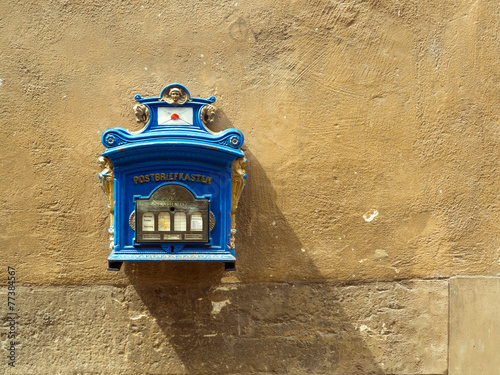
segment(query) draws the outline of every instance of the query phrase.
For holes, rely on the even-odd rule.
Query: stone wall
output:
[[[0,105],[2,145],[1,244],[0,274],[7,283],[7,266],[16,268],[16,302],[18,306],[16,368],[7,367],[9,320],[5,317],[1,342],[6,373],[19,374],[406,374],[456,374],[474,367],[456,362],[453,354],[469,331],[487,333],[467,325],[471,320],[470,289],[459,280],[476,280],[477,291],[495,289],[494,277],[500,271],[499,202],[499,22],[498,1],[376,0],[260,1],[48,1],[0,3]],[[238,207],[237,271],[225,273],[219,264],[126,264],[120,273],[106,271],[108,214],[105,199],[99,187],[97,158],[104,149],[99,138],[104,129],[118,126],[139,131],[133,113],[134,95],[156,96],[167,83],[183,83],[195,97],[216,96],[218,111],[213,131],[235,126],[245,134],[248,182]],[[483,314],[480,327],[496,327],[495,314]],[[481,352],[483,362],[494,357],[495,340]],[[8,286],[1,293],[7,318]]]

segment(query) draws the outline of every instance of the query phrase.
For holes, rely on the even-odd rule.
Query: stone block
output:
[[[449,375],[496,375],[500,373],[500,356],[498,352],[500,347],[500,277],[458,277],[450,280],[450,334],[449,357]]]
[[[291,283],[192,285],[132,285],[124,287],[110,286],[37,286],[16,288],[19,309],[16,369],[8,368],[6,374],[247,374],[404,374],[446,374],[447,344],[447,281],[412,281],[375,283],[347,286],[325,283]],[[2,289],[0,297],[6,299],[6,290]],[[4,320],[3,331],[8,330],[8,323]],[[1,346],[6,349],[5,334]]]

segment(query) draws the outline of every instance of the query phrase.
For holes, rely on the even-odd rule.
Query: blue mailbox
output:
[[[247,162],[241,149],[244,137],[238,129],[227,129],[216,134],[206,126],[214,120],[216,109],[212,104],[216,98],[212,96],[206,99],[192,97],[187,89],[181,84],[174,83],[163,88],[159,97],[144,98],[139,95],[134,96],[138,104],[134,108],[138,122],[144,123],[146,127],[135,133],[119,127],[108,129],[102,134],[102,142],[107,150],[98,158],[103,170],[99,175],[100,183],[106,196],[110,210],[110,246],[112,250],[108,258],[108,270],[119,270],[123,262],[162,261],[188,261],[223,262],[227,270],[234,269],[236,259],[235,248],[235,215],[238,202],[246,182],[245,166]]]

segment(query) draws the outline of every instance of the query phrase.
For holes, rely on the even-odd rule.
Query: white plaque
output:
[[[158,125],[176,126],[180,126],[193,125],[193,107],[158,107]]]
[[[191,231],[202,231],[203,229],[203,219],[201,213],[198,212],[191,215]]]
[[[160,212],[158,216],[158,230],[161,231],[170,231],[170,213],[168,212]]]
[[[154,218],[154,214],[151,212],[145,212],[142,217],[142,231],[154,231],[155,222]]]
[[[174,216],[174,231],[186,231],[186,213],[182,212],[176,212]]]

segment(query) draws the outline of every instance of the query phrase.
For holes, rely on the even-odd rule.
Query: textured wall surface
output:
[[[125,288],[112,286],[54,286],[22,287],[18,290],[23,316],[17,329],[23,336],[18,351],[18,367],[12,373],[36,375],[49,374],[214,374],[444,374],[446,370],[448,320],[447,283],[443,281],[417,281],[411,282],[370,284],[347,286],[319,283],[228,284],[185,286],[179,285],[131,285]],[[422,305],[432,306],[422,315]]]
[[[500,317],[498,301],[500,300],[500,278],[483,277],[471,278],[458,277],[450,280],[450,320],[449,375],[481,374],[494,375],[500,373],[500,358],[499,354],[500,342]]]
[[[0,270],[16,267],[18,285],[42,296],[39,300],[25,295],[25,327],[20,343],[31,352],[18,362],[34,373],[70,372],[64,352],[69,346],[94,368],[76,367],[74,372],[134,374],[135,363],[148,363],[147,350],[159,367],[148,367],[150,373],[252,373],[256,372],[432,374],[445,373],[447,332],[421,332],[429,318],[447,323],[447,298],[441,288],[454,275],[497,275],[500,270],[499,178],[500,18],[498,0],[383,0],[251,1],[47,1],[5,1],[0,3],[0,108],[2,149],[0,237],[2,246]],[[238,207],[237,270],[231,273],[214,264],[128,264],[119,272],[106,272],[108,212],[98,181],[97,157],[104,150],[99,137],[106,128],[119,126],[139,131],[133,113],[134,95],[156,96],[167,83],[184,83],[194,97],[216,96],[218,111],[213,130],[235,127],[244,132],[248,182]],[[212,285],[239,285],[231,300],[255,295],[255,304],[233,302],[220,310],[232,339],[220,340],[225,324],[210,320],[210,307],[193,307]],[[404,294],[413,308],[409,327],[403,311],[389,309],[391,322],[384,322],[382,305],[398,301],[401,280],[424,285],[433,302]],[[259,309],[284,311],[254,336],[238,339],[234,333],[238,309],[246,320]],[[65,291],[83,291],[76,298],[97,300],[66,316],[62,311],[48,331],[35,315],[38,310],[64,308],[72,304]],[[331,315],[318,316],[340,302],[341,290],[327,285],[328,293],[315,290],[331,283],[371,286],[357,291],[356,302]],[[207,353],[210,337],[192,341],[189,325],[200,335],[211,335],[213,323],[218,354],[233,347],[233,355],[215,359]],[[132,319],[113,299],[113,294],[130,295],[129,303],[148,318]],[[88,345],[85,327],[102,327],[95,349]],[[286,321],[300,305],[301,298],[308,312],[286,328]],[[377,297],[376,280],[392,283]],[[289,291],[295,284],[308,291],[302,298]],[[275,285],[284,298],[264,298]],[[42,356],[41,346],[61,352]],[[55,341],[57,336],[74,338],[70,344]],[[115,306],[116,316],[96,306]],[[185,296],[174,295],[171,307],[169,295],[179,288]],[[143,351],[130,349],[144,340]],[[125,365],[115,363],[137,354]],[[206,357],[195,357],[200,345]],[[369,316],[376,320],[376,329],[369,324]],[[80,326],[78,313],[88,320]],[[48,305],[51,293],[59,299]],[[183,321],[181,310],[192,317]],[[162,308],[168,310],[163,322]]]

